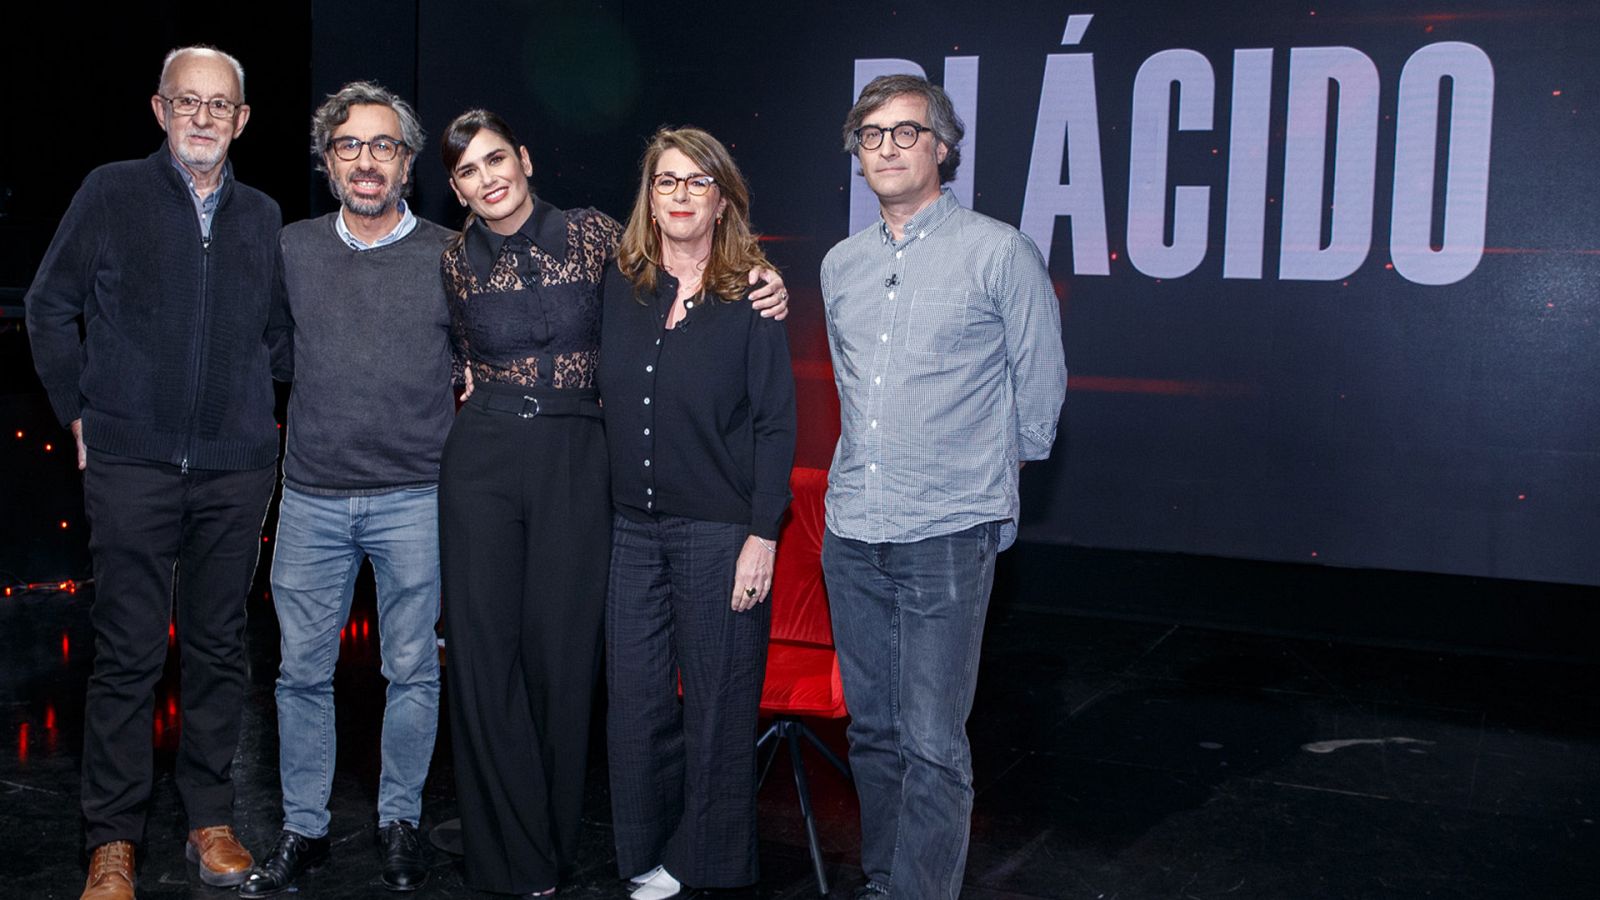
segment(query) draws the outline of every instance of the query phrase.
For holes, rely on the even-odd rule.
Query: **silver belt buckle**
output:
[[[526,419],[532,418],[540,414],[540,403],[538,398],[530,396],[524,395],[523,399],[524,403],[523,409],[518,413],[519,417]],[[528,403],[532,403],[532,408],[530,412]]]

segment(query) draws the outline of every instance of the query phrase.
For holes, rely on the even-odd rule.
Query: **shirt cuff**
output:
[[[1055,438],[1055,426],[1053,422],[1023,424],[1018,433],[1019,446],[1019,461],[1034,461],[1048,458]]]

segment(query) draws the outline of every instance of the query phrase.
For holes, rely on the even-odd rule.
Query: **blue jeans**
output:
[[[892,896],[928,900],[955,898],[960,893],[965,866],[973,795],[970,752],[965,726],[972,707],[982,635],[992,584],[1001,523],[991,522],[952,534],[909,543],[865,543],[825,533],[822,558],[846,700],[852,717],[848,729],[851,766],[861,804],[862,869],[870,880],[891,890]]]
[[[367,496],[333,497],[306,494],[284,488],[271,581],[281,636],[281,666],[276,690],[285,829],[313,839],[328,834],[330,818],[328,810],[336,751],[333,678],[340,647],[340,631],[349,618],[354,583],[364,556],[372,559],[377,590],[382,673],[389,683],[382,729],[378,824],[420,821],[421,799],[437,731],[440,681],[435,626],[441,612],[436,486],[426,486]]]

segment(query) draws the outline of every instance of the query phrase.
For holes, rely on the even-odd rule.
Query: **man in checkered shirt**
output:
[[[1014,542],[1019,512],[1018,477],[1021,463],[1049,456],[1065,391],[1066,377],[1058,304],[1042,256],[1018,229],[963,208],[943,185],[955,177],[964,129],[944,91],[920,77],[894,74],[867,84],[844,124],[844,140],[880,202],[881,220],[831,248],[820,270],[828,333],[840,403],[842,434],[831,466],[823,559],[847,703],[851,711],[850,757],[862,809],[862,867],[867,879],[855,897],[955,898],[961,890],[973,793],[966,721],[971,709],[996,553]]]

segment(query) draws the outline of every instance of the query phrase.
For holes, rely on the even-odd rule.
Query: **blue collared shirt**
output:
[[[336,233],[353,249],[359,251],[371,250],[399,241],[417,227],[417,220],[404,201],[397,201],[397,207],[401,214],[401,220],[390,233],[370,244],[364,242],[350,231],[345,221],[343,208],[335,218]]]
[[[829,475],[826,526],[841,537],[867,542],[910,542],[957,532],[985,522],[1002,521],[1001,550],[1014,542],[1019,514],[1018,463],[1049,456],[1067,386],[1059,307],[1043,258],[1031,240],[1011,226],[962,207],[947,189],[937,200],[910,218],[898,242],[882,220],[834,246],[822,262],[821,279],[829,343],[840,402],[842,431]]]
[[[211,234],[211,227],[215,212],[221,196],[223,188],[231,177],[231,163],[224,161],[222,175],[215,189],[202,198],[196,189],[194,178],[187,168],[174,156],[169,153],[169,159],[172,165],[179,173],[189,190],[198,218],[203,240],[209,241]]]

